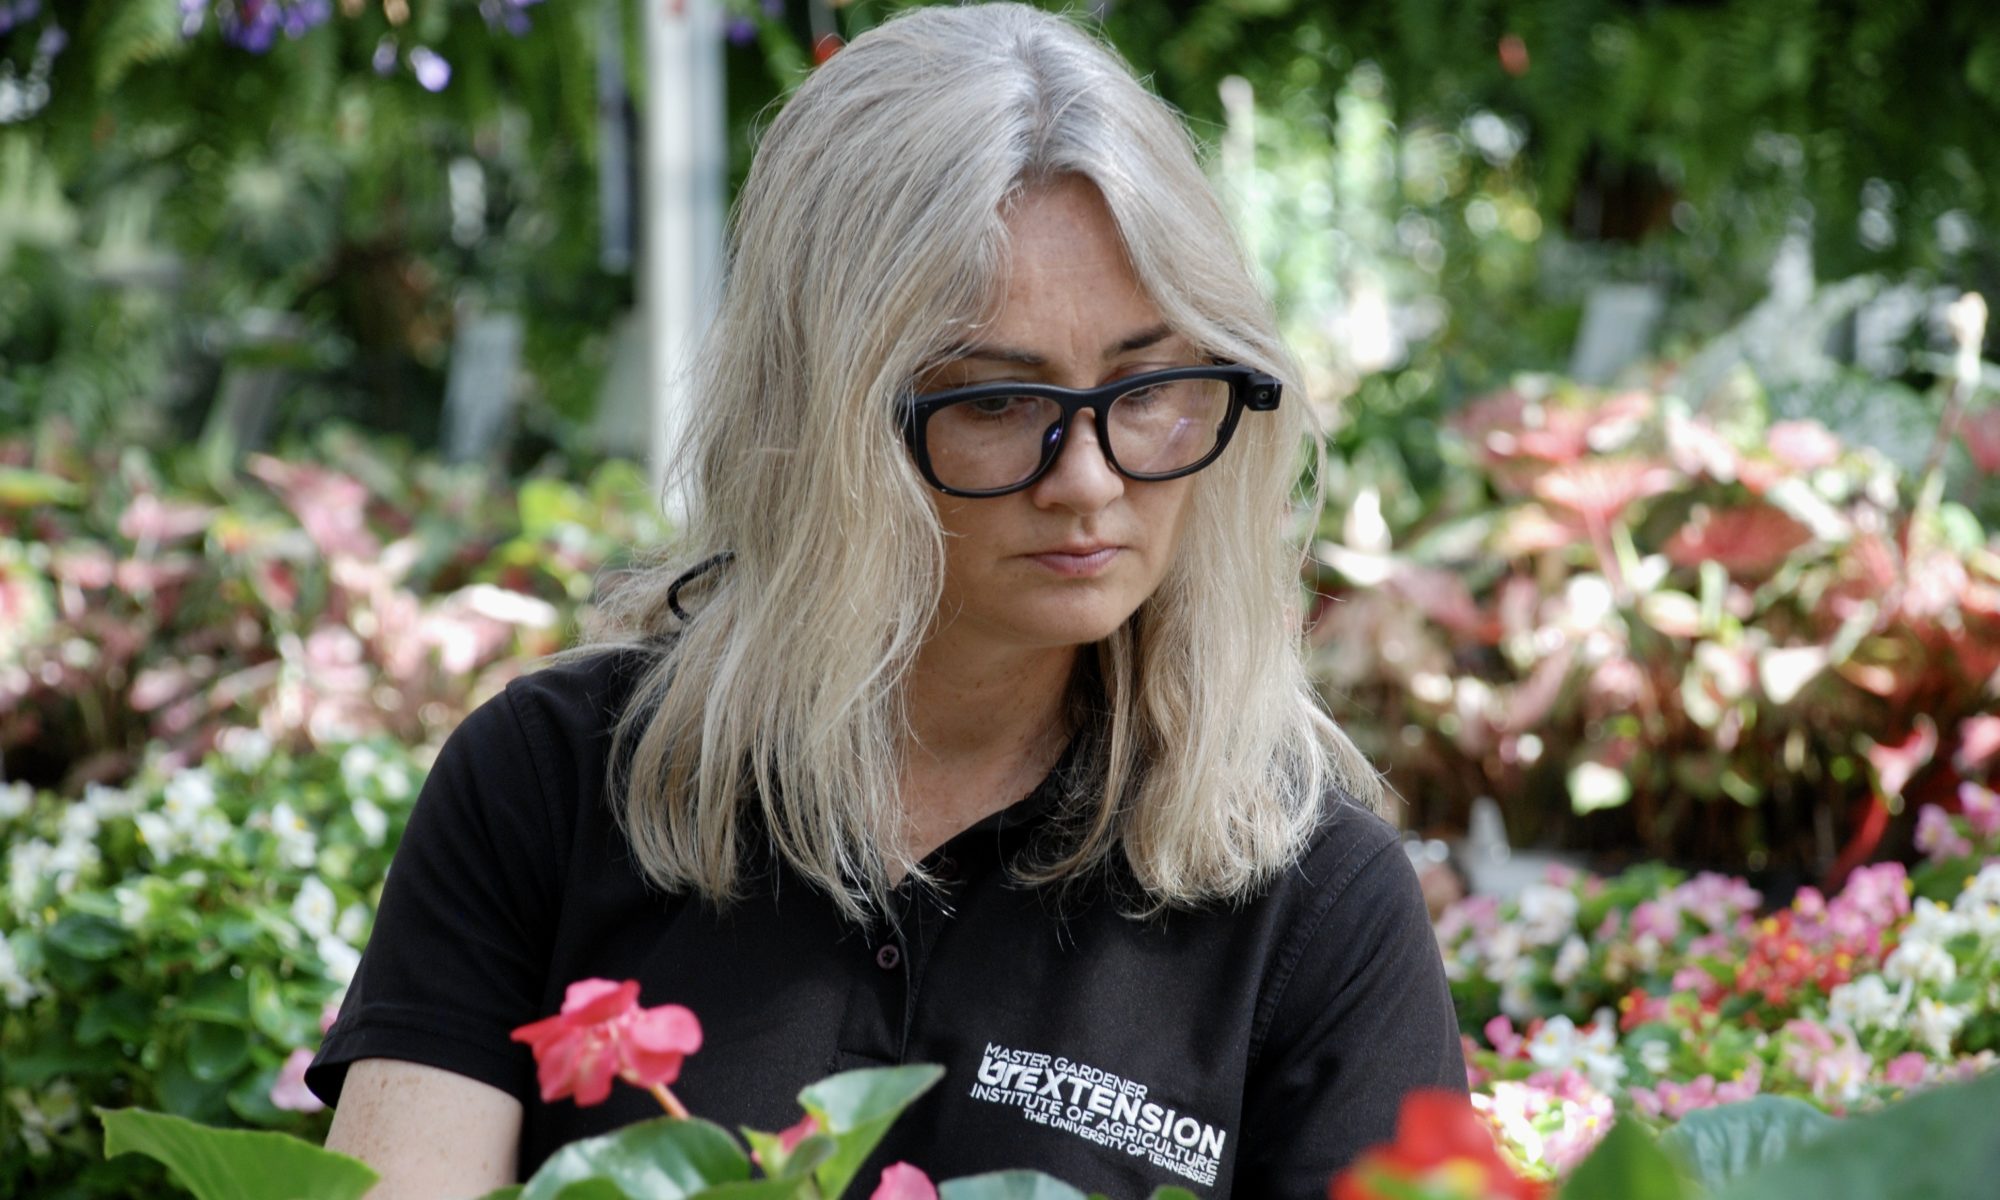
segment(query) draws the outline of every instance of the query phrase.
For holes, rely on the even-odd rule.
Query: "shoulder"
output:
[[[1336,790],[1324,798],[1318,826],[1297,862],[1281,875],[1266,898],[1281,929],[1260,1000],[1257,1027],[1259,1038],[1290,1001],[1301,977],[1312,982],[1304,989],[1323,996],[1326,988],[1360,975],[1385,955],[1399,955],[1414,946],[1424,953],[1434,953],[1428,918],[1415,873],[1402,849],[1399,833],[1383,816]]]

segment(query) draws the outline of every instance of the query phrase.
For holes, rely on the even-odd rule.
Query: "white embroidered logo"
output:
[[[1227,1131],[1147,1099],[1147,1086],[1080,1062],[988,1043],[970,1094],[972,1099],[1020,1107],[1026,1120],[1072,1133],[1097,1144],[1148,1157],[1152,1163],[1198,1184],[1214,1185]]]

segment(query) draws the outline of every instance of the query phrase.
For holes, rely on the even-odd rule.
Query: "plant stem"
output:
[[[670,1117],[685,1120],[690,1118],[690,1113],[664,1084],[655,1084],[649,1089]]]

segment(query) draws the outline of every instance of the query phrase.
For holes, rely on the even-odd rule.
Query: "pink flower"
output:
[[[304,1075],[314,1056],[314,1051],[301,1048],[293,1050],[281,1068],[270,1092],[270,1101],[276,1108],[307,1113],[320,1111],[325,1105],[306,1087]]]
[[[1776,422],[1767,431],[1766,440],[1773,453],[1788,466],[1797,471],[1808,471],[1835,463],[1839,458],[1842,448],[1838,439],[1821,422],[1810,420]]]
[[[1978,714],[1964,720],[1958,725],[1959,745],[1953,757],[1953,766],[1963,774],[1971,774],[2000,756],[2000,715]]]
[[[871,1195],[870,1200],[937,1200],[938,1194],[930,1179],[920,1170],[910,1164],[899,1162],[884,1169],[878,1187]]]
[[[1975,835],[1983,839],[1991,838],[2000,833],[2000,792],[1968,781],[1961,783],[1958,792],[1961,808]]]
[[[340,1011],[340,1001],[336,999],[327,1002],[323,1008],[319,1022],[319,1027],[322,1035],[328,1033],[333,1025],[337,1021]]]
[[[788,1158],[801,1142],[811,1135],[824,1131],[825,1125],[816,1114],[809,1113],[799,1121],[777,1134],[778,1148],[781,1156]],[[765,1162],[759,1152],[753,1149],[750,1157],[768,1172],[775,1172],[781,1169],[780,1164]]]
[[[1973,854],[1973,845],[1957,831],[1947,813],[1939,805],[1925,804],[1920,810],[1914,838],[1916,847],[1934,862],[1969,857]]]
[[[1922,1052],[1912,1051],[1898,1056],[1883,1066],[1882,1077],[1884,1082],[1897,1087],[1912,1088],[1923,1084],[1927,1071],[1927,1060]]]
[[[510,1037],[531,1046],[536,1058],[542,1097],[547,1103],[571,1095],[580,1106],[598,1105],[608,1097],[614,1076],[643,1088],[661,1088],[677,1079],[683,1058],[701,1047],[701,1029],[693,1013],[680,1005],[665,1005],[645,1010],[638,1007],[639,984],[635,981],[616,982],[588,978],[568,985],[560,1014],[516,1028]]]
[[[1497,1053],[1503,1058],[1523,1057],[1524,1040],[1515,1032],[1511,1019],[1503,1014],[1495,1017],[1485,1025],[1483,1031]]]

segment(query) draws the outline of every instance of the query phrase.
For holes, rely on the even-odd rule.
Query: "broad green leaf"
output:
[[[102,962],[117,956],[126,944],[126,932],[116,921],[90,914],[72,912],[58,920],[49,928],[46,935],[48,944],[76,958]]]
[[[804,1177],[780,1180],[762,1179],[717,1185],[695,1194],[690,1200],[791,1200],[808,1197],[812,1200],[818,1200],[818,1192],[809,1190],[811,1182]]]
[[[1017,1170],[993,1173],[947,1181],[939,1185],[939,1200],[1085,1200],[1084,1193],[1050,1176],[1034,1171]]]
[[[187,1052],[188,1064],[195,1078],[205,1082],[214,1082],[232,1078],[249,1059],[251,1046],[249,1033],[239,1027],[197,1021],[193,1026]]]
[[[96,1111],[105,1126],[105,1157],[137,1152],[164,1163],[176,1180],[199,1200],[267,1200],[278,1195],[293,1200],[358,1200],[379,1180],[376,1173],[360,1161],[312,1145],[297,1138],[275,1132],[214,1129],[168,1115],[135,1109]]]
[[[1571,1176],[1559,1192],[1560,1200],[1696,1200],[1697,1193],[1681,1176],[1671,1160],[1635,1122],[1625,1121],[1616,1124]]]
[[[160,1104],[169,1114],[198,1123],[210,1124],[226,1122],[228,1117],[227,1093],[229,1086],[225,1081],[210,1082],[197,1079],[183,1057],[168,1057],[154,1077],[155,1091]]]
[[[782,1148],[779,1135],[742,1127],[740,1131],[751,1148],[753,1160],[761,1166],[765,1174],[773,1178],[790,1179],[803,1177],[830,1158],[837,1148],[835,1140],[824,1134],[814,1134],[803,1139],[788,1153]]]
[[[80,1044],[91,1045],[109,1039],[137,1043],[149,1041],[153,1033],[154,1008],[146,999],[130,991],[119,989],[92,997],[86,1001],[74,1035]]]
[[[605,1178],[588,1178],[576,1181],[565,1186],[556,1194],[555,1200],[643,1200],[643,1198],[631,1196],[618,1185]]]
[[[821,1117],[837,1147],[831,1157],[817,1168],[814,1176],[825,1196],[839,1197],[897,1117],[912,1102],[944,1076],[943,1067],[925,1064],[890,1068],[857,1070],[834,1075],[802,1090],[798,1099],[804,1109]]]
[[[1198,1200],[1194,1193],[1183,1188],[1169,1186],[1157,1189],[1151,1196],[1149,1200]]]
[[[523,1190],[523,1186],[517,1184],[495,1189],[474,1199],[476,1200],[519,1200]]]
[[[1876,1113],[1843,1120],[1837,1133],[1805,1144],[1779,1161],[1730,1181],[1717,1200],[1762,1200],[1769,1197],[1810,1197],[1814,1200],[1877,1200],[1883,1196],[1906,1200],[1950,1200],[1989,1195],[2000,1170],[2000,1074],[1990,1073],[1972,1082],[1928,1090]]]
[[[126,1062],[117,1046],[106,1042],[91,1046],[60,1045],[27,1049],[17,1052],[11,1045],[0,1062],[7,1086],[26,1088],[33,1091],[41,1088],[58,1076],[67,1075],[85,1076],[117,1072]]]
[[[175,1010],[177,1016],[227,1024],[248,1025],[250,1020],[250,993],[247,979],[234,977],[225,972],[216,972],[205,976],[193,986],[190,993]]]
[[[1661,1138],[1662,1147],[1679,1156],[1692,1169],[1697,1182],[1714,1191],[1735,1177],[1784,1157],[1790,1151],[1827,1133],[1837,1122],[1803,1100],[1786,1096],[1758,1096],[1749,1101],[1691,1112]]]
[[[0,467],[0,507],[36,508],[51,504],[74,505],[81,502],[85,493],[80,486],[58,476],[22,468]]]
[[[706,1121],[660,1118],[631,1125],[611,1134],[570,1143],[551,1156],[525,1185],[520,1200],[553,1200],[576,1181],[600,1177],[614,1183],[631,1196],[652,1200],[680,1200],[713,1185],[747,1180],[750,1163],[727,1131]]]

